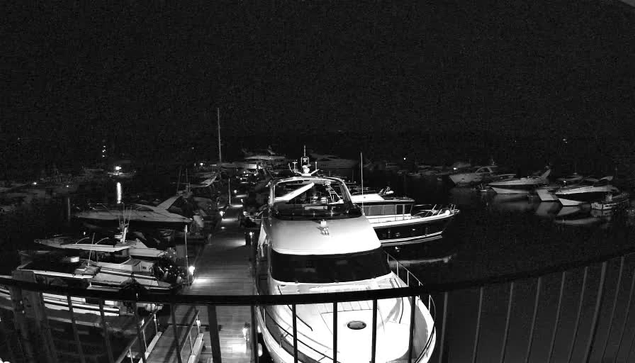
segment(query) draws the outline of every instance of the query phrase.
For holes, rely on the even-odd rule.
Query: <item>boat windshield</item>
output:
[[[275,198],[272,210],[274,217],[281,219],[333,219],[354,218],[362,216],[361,209],[352,202],[344,188],[343,184],[333,180],[327,179],[299,179],[282,182],[275,185]]]
[[[390,270],[383,250],[380,248],[364,252],[330,255],[292,255],[279,253],[272,250],[271,262],[272,268],[271,273],[273,278],[279,281],[302,283],[332,283],[357,281],[375,278],[389,274]]]

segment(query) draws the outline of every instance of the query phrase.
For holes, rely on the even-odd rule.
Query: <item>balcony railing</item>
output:
[[[408,287],[389,289],[294,295],[179,295],[126,292],[118,293],[42,285],[0,277],[0,284],[11,288],[11,301],[4,301],[0,310],[0,358],[14,362],[66,361],[89,362],[146,362],[157,347],[157,341],[161,338],[164,351],[180,363],[197,359],[209,333],[215,362],[231,358],[222,356],[214,345],[219,333],[215,312],[217,307],[242,306],[251,308],[251,320],[245,324],[246,349],[251,361],[259,361],[255,309],[275,305],[288,305],[294,319],[286,340],[294,362],[303,360],[299,351],[297,308],[303,304],[332,304],[334,322],[338,319],[338,304],[359,301],[371,301],[375,323],[378,303],[383,299],[398,298],[420,299],[435,316],[435,346],[430,362],[482,362],[529,361],[556,362],[629,361],[635,335],[635,318],[631,312],[635,282],[635,248],[611,254],[536,270],[461,282],[433,284],[423,282],[389,256],[389,262],[395,273],[408,283]],[[122,310],[121,325],[103,312],[110,302],[118,302],[127,307],[164,306],[160,312],[150,312],[137,308]],[[63,317],[59,311],[43,307],[42,293],[65,296],[70,307]],[[96,303],[98,314],[82,314],[72,311],[78,300]],[[370,361],[376,361],[377,331],[373,323]],[[177,306],[189,308],[186,320],[177,321],[175,313]],[[337,349],[322,358],[321,362],[338,361]],[[423,343],[426,348],[431,342],[417,342],[410,333],[409,347]],[[207,307],[207,320],[199,313],[201,307]],[[416,361],[418,357],[412,354],[403,361]],[[334,344],[341,332],[334,329]],[[90,349],[101,344],[106,350]]]

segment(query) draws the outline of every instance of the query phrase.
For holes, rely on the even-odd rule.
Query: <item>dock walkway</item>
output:
[[[246,245],[244,230],[240,225],[238,217],[242,211],[242,207],[230,206],[209,240],[194,261],[195,271],[193,284],[182,293],[193,295],[250,295],[255,293],[250,261],[251,246]],[[222,361],[226,363],[242,363],[251,361],[251,346],[242,334],[246,324],[251,321],[249,307],[237,306],[218,306],[216,310]],[[212,362],[212,353],[209,330],[213,328],[209,326],[208,306],[196,306],[196,313],[193,306],[178,306],[174,311],[181,349],[181,362],[187,362],[190,358],[190,349],[188,334],[193,316],[198,313],[201,324],[204,347],[197,361]],[[168,326],[147,361],[151,363],[173,363],[178,361],[174,344],[174,326]],[[193,339],[196,335],[196,326],[194,326]]]

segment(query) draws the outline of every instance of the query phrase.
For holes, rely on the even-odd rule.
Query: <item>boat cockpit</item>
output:
[[[343,181],[334,178],[300,177],[294,177],[278,181],[271,189],[270,204],[273,216],[282,219],[335,219],[361,217],[362,213],[360,208],[351,201],[350,195]]]

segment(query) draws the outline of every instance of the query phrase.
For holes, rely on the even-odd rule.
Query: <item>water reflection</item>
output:
[[[534,199],[527,198],[527,195],[505,194],[497,194],[492,197],[489,203],[489,207],[496,210],[500,211],[520,213],[529,212],[533,212],[537,208],[538,204]]]
[[[117,204],[121,204],[122,202],[122,198],[123,192],[122,187],[122,183],[118,181],[116,184],[116,202]]]

